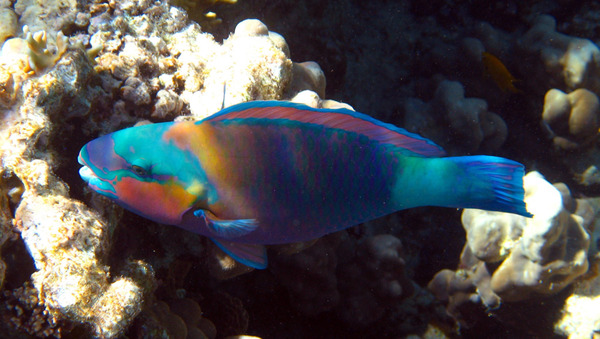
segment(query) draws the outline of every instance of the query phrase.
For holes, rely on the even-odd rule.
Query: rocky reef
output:
[[[599,5],[589,1],[577,7],[561,1],[479,3],[438,0],[429,2],[249,1],[103,1],[15,1],[0,1],[0,320],[0,332],[15,337],[138,337],[183,338],[299,337],[479,337],[496,330],[515,336],[593,338],[600,331],[599,306],[600,224],[600,147],[598,143],[600,103]],[[405,211],[306,243],[271,246],[269,270],[255,271],[234,261],[207,239],[172,227],[156,224],[131,214],[88,189],[77,175],[77,151],[89,139],[136,124],[201,119],[229,105],[254,100],[288,100],[324,108],[343,107],[356,109],[429,138],[453,155],[494,154],[521,161],[531,172],[525,178],[526,201],[533,218],[476,210],[459,211],[425,208]]]

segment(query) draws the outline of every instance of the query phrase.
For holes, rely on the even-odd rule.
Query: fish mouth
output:
[[[100,180],[99,179],[93,172],[89,167],[84,165],[84,166],[79,169],[79,174],[82,179],[87,183],[89,184],[96,179]]]
[[[83,152],[87,153],[84,147],[80,152],[78,156],[78,163],[83,166],[79,171],[80,176],[83,180],[89,184],[93,179],[99,179],[91,169],[92,168],[88,167],[86,162],[83,158]]]
[[[111,183],[105,179],[102,178],[97,175],[92,168],[94,166],[89,164],[84,160],[87,156],[87,152],[84,146],[79,155],[78,160],[79,164],[83,165],[79,170],[79,174],[82,179],[87,183],[89,187],[98,193],[110,198],[114,199],[118,199],[115,189]]]

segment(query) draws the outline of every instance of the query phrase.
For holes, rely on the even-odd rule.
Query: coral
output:
[[[31,31],[38,31],[57,32],[67,28],[77,21],[77,15],[81,7],[77,0],[60,0],[54,1],[32,0],[17,0],[14,5],[15,12],[19,17],[19,23],[30,27]]]
[[[413,98],[407,99],[405,105],[405,114],[404,127],[410,131],[428,138],[438,143],[448,151],[469,152],[479,152],[496,150],[504,143],[507,133],[507,128],[501,117],[489,111],[485,100],[476,98],[464,98],[464,87],[459,82],[441,81],[438,86],[431,102],[425,103],[419,99]]]
[[[556,89],[551,89],[546,93],[544,101],[544,110],[542,116],[543,121],[549,128],[553,135],[553,141],[556,146],[561,149],[574,149],[585,143],[589,144],[598,133],[600,126],[600,104],[597,96],[591,91],[584,89],[578,89],[568,94]]]
[[[591,244],[588,252],[590,264],[590,268],[587,273],[575,282],[571,295],[565,301],[561,311],[561,318],[554,324],[555,332],[559,334],[567,336],[571,339],[578,338],[592,338],[600,332],[600,316],[596,310],[600,307],[600,221],[597,217],[597,213],[600,209],[600,199],[596,198],[586,199],[589,204],[589,212],[590,216],[594,220],[589,228],[591,235]]]
[[[327,99],[324,100],[320,98],[318,94],[310,90],[303,90],[295,95],[290,101],[304,104],[311,107],[318,108],[326,108],[330,109],[343,108],[351,110],[355,110],[350,105],[333,100]]]
[[[600,330],[600,315],[597,311],[600,307],[600,275],[596,274],[597,275],[588,277],[576,283],[572,294],[566,300],[561,313],[562,317],[555,324],[555,331],[559,334],[566,336],[570,339],[589,338],[596,338]],[[593,271],[598,272],[600,263],[597,261],[593,264],[597,266]]]
[[[14,11],[10,8],[0,8],[0,22],[2,22],[2,25],[0,25],[0,44],[3,44],[8,38],[15,37],[19,30],[18,19]]]
[[[211,11],[208,11],[209,8],[217,3],[233,4],[237,3],[237,0],[170,0],[170,5],[181,7],[186,10],[190,18],[198,23],[206,30],[221,23],[221,19],[217,17],[217,14]]]
[[[46,187],[29,187],[28,183],[35,179],[43,184],[47,179],[49,187],[65,187],[48,173],[47,167],[38,162],[37,166],[24,164],[15,169],[15,174],[24,180],[27,189],[17,210],[15,218],[24,240],[35,261],[37,270],[32,276],[34,285],[40,292],[40,299],[54,317],[93,324],[97,335],[112,337],[119,333],[140,310],[143,297],[152,287],[152,270],[141,262],[131,262],[116,280],[110,279],[106,266],[100,262],[107,249],[108,226],[99,221],[100,216],[92,212],[80,202],[74,201],[63,196],[65,192],[47,193],[39,196],[36,191]]]
[[[4,176],[16,178],[5,189],[22,186],[22,193],[14,195],[16,208],[14,222],[34,260],[37,271],[32,276],[33,285],[39,293],[38,297],[47,312],[58,321],[63,320],[90,324],[96,336],[113,337],[120,333],[140,311],[143,298],[153,287],[153,270],[146,264],[139,261],[124,261],[122,270],[111,279],[105,262],[113,227],[105,223],[102,217],[80,202],[68,197],[67,185],[52,173],[61,157],[53,151],[53,138],[63,131],[52,129],[53,125],[85,114],[92,104],[103,98],[91,84],[96,76],[84,51],[78,50],[62,58],[55,67],[42,77],[28,81],[23,89],[22,103],[13,119],[0,130],[1,136],[6,142],[1,144],[0,152]]]
[[[40,31],[32,34],[25,25],[22,32],[27,36],[24,39],[16,37],[8,39],[2,44],[2,48],[0,52],[0,106],[7,108],[11,107],[16,101],[17,94],[25,80],[31,77],[36,73],[39,73],[55,65],[65,52],[67,48],[67,39],[60,31],[56,36],[56,46],[49,46],[47,43],[47,35],[45,31]]]
[[[152,115],[153,118],[165,119],[165,118],[176,115],[182,110],[183,106],[183,102],[175,92],[167,89],[159,90],[156,95],[157,99]]]
[[[48,50],[47,39],[47,35],[45,31],[41,31],[34,33],[30,32],[27,26],[24,26],[23,31],[26,35],[25,41],[28,47],[27,54],[30,60],[30,66],[34,71],[38,72],[55,64],[65,52],[67,48],[67,39],[61,31],[56,34],[56,52],[51,52]]]
[[[270,270],[239,276],[252,270],[235,262],[204,238],[139,219],[87,190],[76,175],[76,153],[82,143],[96,136],[143,121],[197,120],[238,102],[263,99],[290,100],[322,108],[353,107],[327,98],[327,93],[381,118],[431,138],[452,153],[493,152],[535,166],[553,178],[569,179],[554,166],[561,161],[585,186],[600,183],[600,155],[595,144],[597,131],[598,57],[591,12],[587,40],[570,36],[568,15],[561,17],[558,30],[552,18],[543,15],[526,28],[531,13],[550,12],[544,6],[556,6],[556,1],[533,5],[509,1],[496,11],[468,2],[449,7],[449,2],[341,2],[245,1],[231,7],[232,13],[216,9],[223,18],[255,17],[250,9],[258,9],[261,20],[243,20],[223,42],[207,33],[219,19],[210,11],[214,1],[171,1],[185,9],[170,6],[167,0],[81,1],[0,0],[2,53],[0,63],[0,248],[7,238],[20,236],[35,259],[36,272],[26,285],[3,281],[4,264],[0,260],[0,286],[6,288],[0,309],[2,320],[31,335],[99,336],[210,337],[245,333],[252,319],[252,330],[261,333],[278,325],[304,335],[306,315],[319,315],[318,323],[361,337],[387,337],[407,334],[423,335],[435,304],[430,295],[411,281],[424,282],[435,267],[424,267],[437,249],[454,243],[437,245],[397,230],[423,222],[423,234],[439,229],[429,209],[403,213],[376,226],[367,225],[308,243],[270,247]],[[595,330],[594,319],[582,319],[581,303],[597,304],[593,274],[580,276],[586,269],[586,258],[597,255],[599,226],[592,230],[594,242],[586,256],[588,225],[598,207],[585,208],[587,200],[573,199],[564,185],[558,192],[545,182],[532,200],[545,196],[533,221],[477,211],[464,212],[467,241],[457,271],[440,271],[429,287],[448,302],[448,311],[466,325],[479,313],[485,317],[540,296],[542,301],[568,294],[567,284],[576,289],[556,330],[569,335],[576,328]],[[483,50],[497,56],[517,80],[518,94],[503,93],[481,75]],[[543,118],[557,144],[572,147],[569,152],[546,152],[541,130],[529,128],[539,123],[541,96],[549,90]],[[162,289],[175,286],[162,301],[147,300],[156,281]],[[594,195],[596,187],[574,186],[573,196]],[[292,62],[290,45],[295,55],[320,62]],[[256,301],[262,295],[274,298],[272,307]],[[268,282],[253,290],[248,281]],[[432,249],[419,257],[414,247],[425,248]],[[507,121],[512,137],[502,149],[507,133]],[[4,245],[5,262],[10,265],[8,246]],[[187,262],[182,272],[175,272],[180,261]],[[279,298],[282,288],[290,297]]]
[[[219,291],[215,291],[212,295],[208,296],[204,302],[207,306],[205,311],[214,324],[218,332],[219,336],[225,337],[247,332],[249,324],[249,315],[241,300],[225,292]]]
[[[480,303],[488,309],[498,308],[502,302],[514,302],[533,298],[537,296],[557,294],[588,270],[587,252],[590,240],[587,229],[594,215],[592,208],[586,201],[573,199],[567,187],[562,184],[551,185],[538,172],[530,172],[524,178],[525,198],[528,211],[534,215],[532,219],[504,213],[467,209],[463,213],[463,225],[467,233],[467,243],[463,250],[458,271],[443,270],[437,273],[429,284],[429,288],[442,300],[448,301],[448,310],[458,321],[465,321],[464,313],[471,303]]]
[[[151,102],[150,95],[148,87],[140,78],[134,76],[130,76],[126,78],[123,86],[121,88],[123,99],[132,103],[137,106],[149,104]]]
[[[505,259],[492,275],[491,286],[494,292],[506,301],[520,300],[530,297],[532,292],[543,294],[554,294],[566,287],[576,278],[588,270],[587,251],[590,239],[585,227],[591,222],[568,210],[567,201],[571,200],[570,193],[563,185],[561,191],[551,185],[538,174],[534,172],[528,174],[525,178],[526,201],[528,210],[535,216],[530,219],[518,218],[507,215],[498,215],[491,222],[483,219],[491,215],[475,210],[466,210],[463,214],[463,224],[468,234],[474,230],[474,236],[467,235],[468,240],[479,237],[488,238],[487,242],[476,247],[469,245],[475,256],[481,260],[488,261],[486,256],[478,256],[480,248],[493,248],[494,244],[499,248],[499,256],[506,255]],[[494,233],[489,227],[490,223],[498,225],[504,230],[505,239],[489,237],[487,232]],[[488,260],[493,263],[498,260]]]
[[[174,299],[169,302],[157,301],[141,313],[139,323],[140,331],[144,337],[164,337],[181,339],[192,338],[200,338],[215,339],[217,332],[215,326],[210,320],[202,316],[202,310],[195,300],[188,298]]]
[[[293,307],[303,314],[314,316],[334,308],[340,300],[338,289],[338,281],[335,271],[337,264],[336,248],[340,241],[340,235],[334,234],[322,238],[311,246],[293,255],[280,255],[272,259],[271,266],[281,284],[285,286],[293,301]],[[302,272],[302,279],[298,278],[298,272]]]
[[[62,333],[62,328],[65,324],[58,322],[49,313],[40,302],[38,298],[38,290],[31,286],[31,283],[27,283],[23,286],[18,288],[13,291],[5,291],[0,299],[1,304],[0,309],[0,317],[7,328],[3,328],[5,334],[15,338],[17,333],[11,333],[7,331],[14,330],[37,337],[55,337],[60,338]]]
[[[330,311],[348,328],[367,337],[378,337],[385,333],[412,333],[418,329],[426,326],[429,316],[422,314],[423,310],[429,310],[434,299],[428,292],[416,287],[407,274],[401,241],[392,235],[384,234],[367,237],[358,241],[344,233],[335,233],[309,243],[300,243],[276,246],[278,253],[269,265],[278,280],[287,290],[292,300],[291,305],[302,314],[310,316],[323,315]]]
[[[90,31],[94,33],[90,40],[91,46],[104,46],[96,58],[96,69],[102,76],[105,90],[111,92],[118,90],[122,95],[122,99],[118,98],[119,108],[115,104],[115,110],[162,119],[171,119],[191,113],[194,119],[201,119],[217,111],[223,107],[246,101],[291,98],[301,90],[310,89],[324,96],[325,82],[323,74],[316,63],[293,64],[289,57],[289,49],[283,37],[276,33],[270,32],[262,22],[254,19],[240,22],[232,35],[221,44],[217,43],[211,35],[203,32],[198,24],[185,22],[185,12],[162,5],[136,8],[137,16],[129,17],[103,18],[107,12],[90,18]],[[135,108],[140,105],[151,105],[150,115]],[[132,9],[123,5],[122,11],[132,13]],[[161,25],[165,22],[174,22],[167,28]],[[150,20],[150,15],[161,19]],[[295,74],[297,81],[291,82]]]
[[[292,82],[286,91],[293,93],[298,93],[304,90],[313,90],[321,98],[325,98],[326,80],[323,72],[317,63],[310,61],[306,62],[298,63],[293,63],[292,74]]]
[[[210,35],[201,33],[199,26],[188,35],[183,34],[188,23],[186,13],[176,8],[171,8],[163,2],[151,2],[143,1],[138,3],[134,2],[115,2],[116,12],[112,13],[110,8],[99,4],[94,9],[88,28],[91,34],[88,41],[96,55],[94,59],[96,63],[95,68],[100,75],[105,92],[121,94],[113,99],[114,103],[111,109],[116,114],[110,114],[110,121],[102,121],[102,126],[95,127],[105,131],[111,131],[125,124],[133,124],[136,120],[130,116],[154,117],[164,119],[171,119],[178,115],[188,112],[187,103],[179,96],[184,88],[185,78],[180,78],[177,70],[191,79],[199,76],[200,72],[192,73],[186,65],[198,69],[197,63],[202,59],[183,59],[186,63],[180,62],[170,53],[169,46],[174,49],[175,56],[186,58],[175,47],[189,48],[200,47],[197,52],[210,55],[214,49],[201,44],[202,41],[210,41],[217,46]],[[137,106],[145,106],[142,111]],[[185,41],[180,40],[185,35]]]
[[[541,67],[530,67],[530,63],[522,63],[524,74],[528,74],[528,85],[541,91],[547,90],[548,86],[572,91],[578,88],[586,88],[600,94],[599,70],[600,72],[600,49],[590,40],[573,37],[560,33],[556,31],[556,20],[548,15],[540,15],[532,21],[532,26],[519,41],[517,45],[519,52],[526,58],[541,59]]]
[[[341,294],[340,302],[336,310],[340,317],[349,325],[358,328],[364,328],[383,318],[385,313],[389,312],[415,291],[411,281],[406,275],[405,267],[406,265],[402,255],[403,250],[401,240],[391,235],[377,235],[366,239],[358,247],[353,255],[342,255],[338,276],[340,294]]]
[[[600,181],[600,172],[597,167],[600,162],[600,152],[596,144],[600,126],[600,103],[597,95],[589,90],[581,88],[567,94],[557,89],[550,89],[545,96],[542,117],[542,124],[548,136],[552,139],[558,160],[564,164],[579,184],[586,186],[597,185]]]
[[[6,270],[6,265],[2,258],[2,248],[5,242],[10,239],[12,232],[12,211],[11,207],[19,200],[22,193],[23,188],[19,181],[13,176],[12,177],[4,171],[0,169],[0,292],[4,285]]]
[[[197,118],[203,118],[219,110],[224,102],[225,107],[238,103],[254,100],[265,100],[281,98],[284,90],[290,81],[292,72],[292,63],[281,48],[270,37],[267,27],[257,19],[248,19],[238,24],[233,35],[223,42],[222,47],[215,51],[215,55],[208,61],[204,70],[205,77],[203,83],[204,88],[188,96],[191,114]],[[214,98],[223,98],[216,102]]]

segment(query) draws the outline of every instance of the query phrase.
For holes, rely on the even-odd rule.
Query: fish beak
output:
[[[115,188],[111,184],[109,181],[104,180],[97,176],[91,168],[87,164],[85,160],[85,156],[87,156],[87,151],[85,145],[80,152],[78,159],[79,164],[84,165],[79,171],[80,176],[88,185],[88,186],[98,193],[113,199],[117,199]]]
[[[97,177],[89,167],[87,166],[85,161],[83,157],[83,154],[87,154],[87,151],[85,145],[81,150],[78,156],[78,163],[84,166],[79,170],[79,173],[82,179],[89,184],[91,179],[96,178],[98,178]]]
[[[80,167],[79,173],[82,179],[89,184],[91,180],[96,179],[98,179],[97,178],[93,172],[89,167],[85,166],[84,165],[81,169]]]

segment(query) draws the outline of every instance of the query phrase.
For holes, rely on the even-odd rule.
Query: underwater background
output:
[[[360,338],[600,338],[600,223],[600,151],[598,140],[600,125],[600,3],[593,1],[358,1],[174,0],[170,1],[0,0],[0,223],[0,338],[326,338],[337,337]],[[233,261],[205,237],[150,221],[126,211],[87,188],[78,174],[77,154],[86,141],[138,123],[203,119],[225,107],[252,100],[289,100],[315,107],[349,107],[431,139],[452,155],[488,154],[509,158],[525,165],[525,200],[533,218],[480,210],[425,207],[406,210],[305,243],[269,246],[269,268],[257,271]]]

